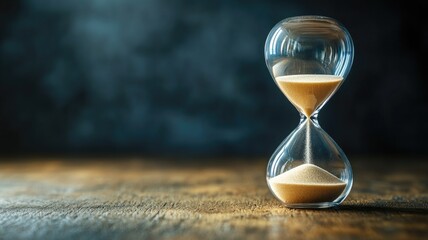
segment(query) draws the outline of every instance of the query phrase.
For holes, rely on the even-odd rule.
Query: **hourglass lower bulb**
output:
[[[322,208],[335,206],[341,203],[349,193],[353,182],[351,166],[345,154],[329,135],[320,127],[317,117],[321,108],[337,90],[343,82],[351,67],[353,58],[353,46],[351,38],[346,29],[336,21],[330,18],[317,16],[300,16],[286,19],[277,24],[271,31],[268,36],[265,47],[265,57],[267,66],[275,82],[282,92],[301,114],[301,119],[297,128],[281,143],[272,156],[267,166],[267,181],[269,188],[275,197],[289,207],[302,208]]]

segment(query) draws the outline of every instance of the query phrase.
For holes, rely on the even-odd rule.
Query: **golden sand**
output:
[[[346,183],[325,170],[313,164],[306,163],[285,172],[272,178],[268,179],[268,183],[275,196],[287,204],[308,203],[312,203],[329,202],[333,201],[341,195],[346,186]]]
[[[342,82],[343,78],[339,76],[331,75],[322,75],[315,74],[311,75],[292,75],[276,77],[275,79],[279,86],[281,90],[290,101],[304,114],[308,117],[333,94],[340,84]]]

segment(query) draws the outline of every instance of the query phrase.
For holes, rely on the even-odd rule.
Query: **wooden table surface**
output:
[[[0,159],[0,239],[191,239],[428,239],[428,159],[392,159],[371,158],[351,159],[354,169],[354,186],[350,195],[339,208],[319,210],[302,210],[285,208],[269,193],[265,180],[266,159],[232,159],[219,161],[214,159],[177,160],[132,158],[110,159],[32,159],[23,160],[11,159]]]

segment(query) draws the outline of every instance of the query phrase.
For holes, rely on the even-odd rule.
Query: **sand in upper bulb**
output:
[[[315,110],[329,98],[339,86],[343,79],[342,77],[333,75],[309,74],[304,74],[300,75],[292,75],[275,77],[275,79],[284,95],[304,114],[309,118]]]
[[[327,171],[313,164],[306,163],[301,165],[272,178],[268,179],[268,183],[274,195],[286,204],[311,203],[331,202],[338,198],[342,193],[346,186],[346,183]]]

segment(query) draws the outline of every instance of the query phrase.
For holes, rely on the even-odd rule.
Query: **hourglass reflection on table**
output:
[[[298,126],[279,146],[270,158],[267,169],[267,183],[274,196],[288,207],[295,208],[324,208],[336,206],[346,198],[352,188],[353,178],[351,166],[345,154],[335,142],[320,126],[318,122],[318,115],[319,111],[344,81],[351,68],[354,50],[352,40],[347,30],[335,20],[331,18],[318,16],[300,16],[285,19],[274,26],[267,38],[265,46],[265,60],[272,77],[282,92],[301,114],[300,122]]]

